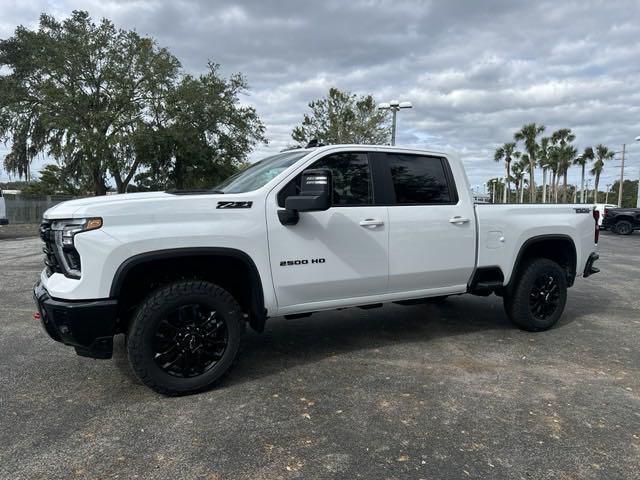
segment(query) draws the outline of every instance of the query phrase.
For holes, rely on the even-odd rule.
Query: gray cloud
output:
[[[373,0],[306,2],[288,0],[218,2],[204,1],[171,1],[66,0],[62,1],[1,2],[0,39],[11,35],[17,23],[34,27],[41,10],[62,17],[74,9],[87,9],[94,17],[109,16],[117,25],[151,36],[178,56],[187,70],[196,73],[204,69],[208,60],[222,64],[225,74],[240,71],[247,75],[252,91],[243,101],[256,106],[267,126],[270,144],[255,151],[254,157],[277,151],[290,142],[290,130],[301,118],[309,101],[324,95],[330,86],[371,94],[381,101],[396,98],[413,101],[414,109],[400,113],[398,143],[420,147],[450,148],[461,152],[473,185],[502,174],[502,167],[491,160],[495,146],[511,139],[518,126],[531,121],[547,124],[548,131],[565,126],[575,129],[579,148],[603,142],[618,150],[623,142],[631,143],[640,131],[640,4],[636,0],[608,1],[467,1]],[[630,147],[631,168],[628,179],[637,177],[640,166],[640,144]],[[604,182],[611,182],[618,174],[613,161],[605,170]],[[576,183],[579,171],[574,168],[569,180]]]

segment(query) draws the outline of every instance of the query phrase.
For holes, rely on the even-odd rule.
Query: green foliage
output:
[[[331,88],[328,93],[327,97],[310,102],[311,114],[304,114],[302,123],[294,128],[292,132],[292,139],[302,145],[306,145],[310,140],[315,139],[331,144],[345,143],[368,144],[389,144],[391,131],[388,119],[387,112],[378,110],[376,102],[371,95],[361,96]]]
[[[21,190],[24,195],[51,195],[60,194],[77,195],[86,194],[90,189],[91,185],[82,185],[76,181],[58,165],[50,164],[44,167],[40,173],[40,177],[23,186]]]
[[[514,140],[517,142],[522,140],[529,158],[529,179],[531,187],[530,190],[530,202],[533,203],[536,201],[535,178],[535,170],[537,163],[536,156],[538,152],[539,146],[537,142],[537,136],[543,133],[546,126],[533,123],[525,125],[518,131],[514,134]]]
[[[626,208],[635,208],[637,204],[638,180],[624,180],[623,189],[622,204],[619,206]],[[608,199],[609,203],[617,204],[618,200],[620,182],[618,180],[613,185],[609,193]],[[598,192],[598,195],[600,202],[604,202],[605,198],[605,192]]]
[[[11,39],[0,41],[0,67],[6,67],[8,74],[0,76],[0,137],[11,142],[12,149],[5,159],[5,168],[19,175],[27,175],[31,160],[40,152],[51,154],[74,179],[91,182],[94,194],[104,194],[107,189],[107,177],[112,176],[119,192],[125,191],[130,182],[142,171],[141,181],[150,187],[189,184],[191,179],[210,186],[243,161],[256,142],[264,140],[264,128],[253,109],[239,105],[238,95],[246,91],[246,81],[238,74],[226,80],[218,76],[217,66],[211,65],[207,74],[197,78],[181,74],[179,61],[165,49],[158,47],[152,39],[139,36],[136,32],[118,29],[106,18],[95,24],[86,12],[75,10],[70,17],[61,22],[43,13],[37,32],[19,26]]]

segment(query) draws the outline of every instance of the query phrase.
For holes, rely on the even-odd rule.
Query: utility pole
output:
[[[396,120],[397,112],[401,109],[407,109],[412,108],[411,102],[403,101],[405,102],[400,102],[397,100],[392,100],[389,102],[381,103],[377,106],[379,110],[392,110],[392,128],[391,145],[395,147],[396,139],[396,132],[397,118]]]
[[[640,175],[639,173],[638,181],[637,195],[636,208],[640,208]],[[640,142],[640,136],[637,136],[635,139],[636,142]],[[639,172],[640,172],[640,166],[639,168]]]
[[[605,198],[605,204],[609,203],[608,202],[608,198],[609,192],[611,185],[612,184],[607,184],[606,187],[607,188]],[[596,197],[594,203],[597,203],[597,199]],[[597,192],[594,194],[597,195]]]
[[[621,164],[620,179],[618,197],[618,207],[622,207],[623,184],[624,180],[624,166],[625,158],[626,144],[624,144],[623,143]]]

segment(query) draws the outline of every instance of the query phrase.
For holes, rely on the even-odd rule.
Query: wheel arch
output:
[[[573,240],[569,235],[559,234],[546,234],[529,238],[523,243],[518,252],[508,284],[506,286],[507,291],[512,290],[518,277],[522,271],[523,266],[532,258],[547,258],[556,262],[564,268],[567,274],[567,284],[570,288],[575,280],[577,269],[577,252],[575,244]]]
[[[266,318],[263,284],[258,270],[252,258],[245,252],[237,249],[221,247],[184,247],[186,248],[165,249],[141,253],[126,259],[117,269],[110,287],[110,298],[126,299],[122,303],[124,308],[131,307],[131,301],[139,299],[140,295],[149,293],[135,281],[144,278],[155,288],[165,282],[190,277],[213,281],[229,291],[248,313],[251,326],[258,331],[263,331]],[[131,287],[139,293],[135,296],[131,291]],[[223,269],[231,270],[232,274],[228,275]],[[214,267],[223,267],[220,270]]]

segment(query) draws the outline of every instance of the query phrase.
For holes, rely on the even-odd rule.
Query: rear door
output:
[[[301,212],[298,224],[286,226],[281,224],[277,215],[277,210],[283,208],[285,198],[289,195],[295,195],[299,189],[299,176],[269,193],[266,210],[272,277],[280,313],[328,307],[349,303],[348,299],[386,293],[388,273],[388,226],[387,207],[377,205],[372,170],[368,154],[364,152],[344,152],[328,155],[311,164],[307,168],[328,168],[332,170],[334,187],[331,209],[320,212]]]
[[[376,155],[377,168],[386,176],[386,199],[389,205],[389,292],[428,291],[434,294],[464,293],[475,263],[475,231],[473,206],[470,201],[463,201],[459,198],[449,163],[444,157],[399,153],[381,153]]]

